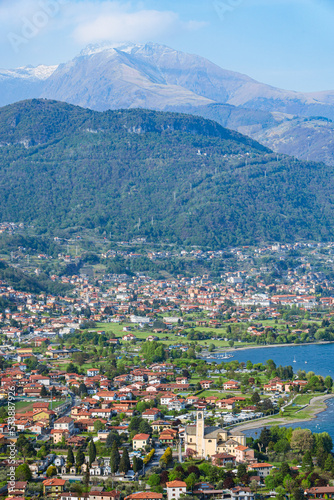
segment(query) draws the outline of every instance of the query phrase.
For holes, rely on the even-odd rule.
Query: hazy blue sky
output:
[[[309,91],[334,89],[334,0],[144,0],[140,1],[80,0],[0,0],[0,68],[12,68],[25,65],[56,64],[72,59],[87,44],[105,40],[143,42],[151,41],[165,44],[174,48],[204,56],[224,68],[244,73],[260,81],[287,89]]]

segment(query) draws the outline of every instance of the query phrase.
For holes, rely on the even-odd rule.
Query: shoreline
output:
[[[272,344],[257,346],[250,346],[237,348],[233,348],[228,352],[236,352],[242,350],[254,349],[271,348],[293,347],[312,345],[320,345],[333,344],[334,342],[334,341],[321,341],[319,342],[310,342],[306,343],[290,344]]]
[[[257,345],[244,346],[239,348],[238,347],[228,348],[230,347],[222,348],[218,348],[220,349],[209,354],[209,355],[214,357],[215,354],[218,354],[226,352],[229,353],[233,353],[246,350],[257,349],[274,348],[293,347],[313,345],[319,345],[334,344],[334,341],[320,341],[318,342],[313,342],[293,344],[275,344],[261,345],[257,346]]]
[[[272,424],[276,425],[289,427],[289,424],[293,424],[301,422],[307,422],[316,419],[317,415],[325,411],[328,407],[326,403],[328,400],[334,398],[334,394],[328,394],[326,395],[316,396],[311,399],[308,405],[302,409],[306,408],[310,410],[310,414],[309,417],[298,419],[300,418],[294,418],[280,417],[277,415],[270,416],[243,424],[232,426],[233,429],[237,428],[239,430],[243,431],[260,428]],[[319,402],[320,406],[317,406]]]

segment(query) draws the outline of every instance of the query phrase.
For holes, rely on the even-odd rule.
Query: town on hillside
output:
[[[82,240],[56,241],[56,256],[28,251],[22,246],[3,256],[0,289],[0,499],[106,500],[196,500],[213,499],[232,500],[332,498],[334,473],[333,444],[329,432],[313,433],[309,429],[290,428],[289,423],[307,420],[323,409],[323,402],[332,396],[333,379],[307,370],[294,371],[292,366],[278,366],[270,359],[260,363],[240,362],[236,359],[238,349],[261,345],[330,342],[334,340],[334,293],[332,277],[326,273],[326,263],[332,259],[332,245],[308,244],[276,245],[209,252],[204,250],[153,250],[145,247],[144,241],[131,242],[140,249],[133,251],[129,242],[121,242],[116,250],[84,253]],[[147,263],[163,262],[174,259],[176,272],[158,276],[156,268],[147,269]],[[246,431],[251,425],[259,429],[251,438]],[[4,233],[23,229],[10,226]],[[193,265],[197,273],[188,272]]]

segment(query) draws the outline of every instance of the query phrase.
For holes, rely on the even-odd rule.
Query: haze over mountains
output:
[[[334,91],[307,93],[288,91],[260,83],[245,75],[223,69],[202,57],[188,54],[157,44],[134,45],[130,43],[88,46],[77,58],[56,67],[43,66],[0,71],[0,106],[27,98],[42,97],[64,101],[99,111],[124,108],[143,108],[167,111],[178,111],[198,115],[215,120],[222,125],[248,135],[276,151],[309,160],[322,161],[330,165],[334,165],[334,112]]]

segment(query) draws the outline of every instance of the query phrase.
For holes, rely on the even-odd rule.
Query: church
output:
[[[244,434],[236,429],[231,431],[215,426],[206,427],[204,424],[204,415],[203,411],[197,411],[196,425],[187,425],[185,429],[185,447],[186,451],[190,449],[196,452],[196,456],[204,458],[211,457],[219,453],[227,453],[235,456],[235,451],[238,446],[246,446],[246,438]]]

